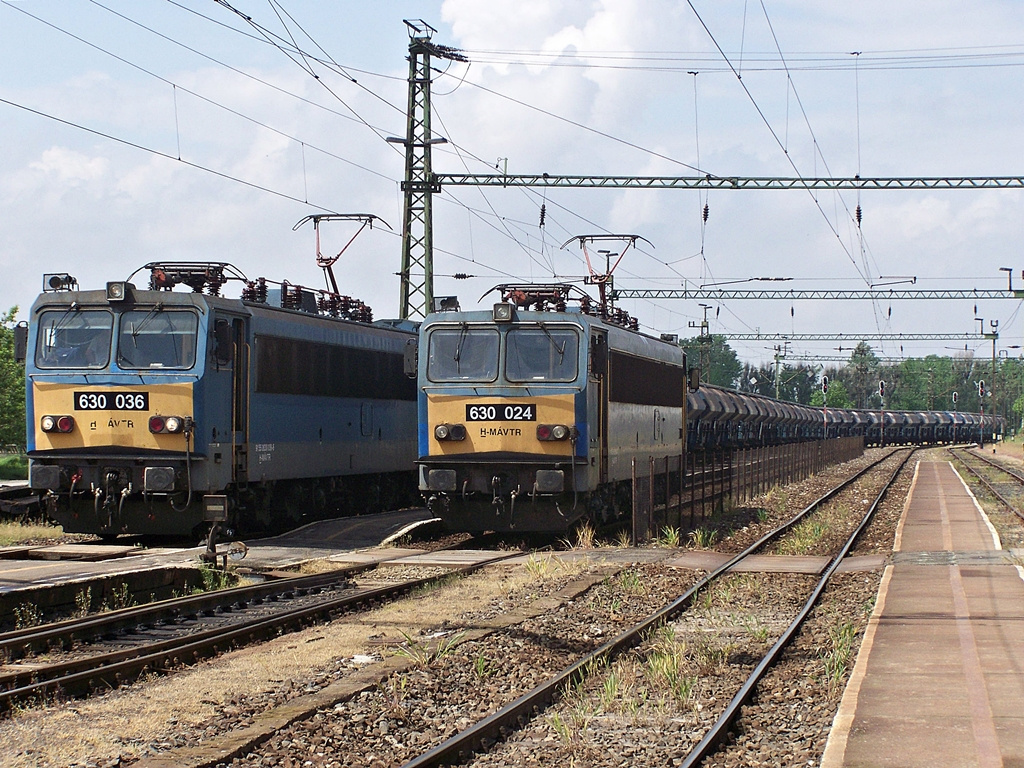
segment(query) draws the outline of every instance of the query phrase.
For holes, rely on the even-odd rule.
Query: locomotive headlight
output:
[[[510,303],[501,302],[493,305],[492,317],[495,322],[509,322],[512,320],[513,312],[513,305]]]
[[[108,282],[106,286],[106,297],[108,302],[118,302],[126,300],[126,282]]]
[[[149,418],[149,428],[152,433],[159,434],[172,434],[181,433],[187,426],[188,419],[177,416],[162,416],[156,415]]]
[[[40,418],[40,427],[43,432],[52,433],[50,432],[68,433],[72,432],[74,428],[74,419],[69,415],[54,416],[52,415],[46,415]]]
[[[542,424],[537,426],[536,432],[538,441],[558,441],[565,440],[571,435],[571,428],[565,425],[552,425]]]
[[[461,441],[465,439],[467,433],[464,425],[460,424],[442,424],[436,426],[434,432],[435,438],[439,441],[451,440],[452,441]]]

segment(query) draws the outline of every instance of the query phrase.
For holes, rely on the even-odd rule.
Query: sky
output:
[[[818,0],[470,0],[352,2],[345,0],[0,0],[0,311],[18,305],[23,320],[47,272],[69,272],[83,288],[99,288],[153,261],[229,261],[246,275],[324,288],[311,226],[293,227],[314,213],[372,213],[385,222],[359,234],[334,266],[341,291],[372,305],[376,319],[399,313],[403,147],[385,139],[405,136],[409,34],[403,19],[422,20],[436,29],[432,42],[461,49],[468,63],[434,59],[433,107],[433,167],[440,173],[485,173],[774,177],[1011,176],[1024,174],[1021,139],[1024,116],[1024,4],[1014,0],[823,3]],[[491,305],[500,282],[583,281],[587,268],[576,235],[623,233],[644,237],[620,262],[613,276],[617,288],[732,288],[861,289],[886,284],[908,288],[1006,288],[1006,266],[1023,288],[1024,190],[820,191],[509,189],[450,186],[434,197],[435,295],[458,295],[463,308]],[[1018,301],[716,301],[621,301],[647,333],[692,336],[706,313],[711,333],[971,333],[998,321],[999,348],[1013,358],[1024,352],[1024,323]],[[965,342],[896,342],[873,343],[878,355],[897,357],[957,353]],[[333,256],[355,235],[356,224],[323,224],[321,251]],[[853,342],[791,343],[789,356],[846,355]],[[755,364],[773,359],[773,342],[733,341],[737,354]],[[977,340],[967,350],[990,357],[991,342]]]

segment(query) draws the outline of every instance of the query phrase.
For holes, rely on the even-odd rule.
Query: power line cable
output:
[[[310,205],[319,210],[333,213],[332,209],[268,187],[232,175],[200,164],[176,157],[171,154],[76,123],[4,98],[0,98],[0,102],[16,108],[121,144],[153,154],[240,184],[295,202]]]
[[[178,121],[176,92],[180,90],[199,100],[223,110],[233,115],[306,147],[313,149],[325,155],[391,182],[398,183],[395,179],[281,130],[166,78],[78,35],[5,0],[0,0],[5,5],[24,14],[36,21],[161,82],[171,86],[175,94],[175,124],[177,133]],[[179,137],[178,152],[180,160],[180,139]]]

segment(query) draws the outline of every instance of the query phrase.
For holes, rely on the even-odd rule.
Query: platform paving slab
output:
[[[1024,766],[1024,581],[1011,553],[999,549],[998,537],[967,487],[948,462],[919,462],[897,536],[897,551],[885,572],[876,607],[831,732],[822,767],[884,768]]]

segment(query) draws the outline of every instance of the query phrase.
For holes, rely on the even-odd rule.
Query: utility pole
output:
[[[775,345],[775,354],[774,358],[775,368],[775,399],[778,400],[780,393],[780,361],[785,358],[788,352],[789,341],[785,341],[782,345]]]
[[[405,139],[388,138],[388,142],[405,145],[405,175],[403,183],[403,210],[400,319],[423,318],[433,308],[433,259],[432,194],[441,190],[432,170],[431,149],[433,144],[447,142],[442,138],[431,138],[431,57],[460,61],[468,61],[457,49],[431,43],[431,35],[437,31],[423,20],[404,20],[410,36],[409,53],[407,128]]]
[[[710,379],[710,344],[712,340],[709,330],[709,322],[707,316],[708,310],[712,308],[711,305],[700,304],[699,306],[703,309],[703,320],[698,324],[691,320],[688,327],[700,329],[698,340],[699,346],[701,378],[704,383],[709,383]]]
[[[991,332],[984,335],[987,339],[991,339],[992,343],[992,376],[989,394],[992,404],[990,411],[992,415],[993,441],[995,439],[996,411],[996,375],[997,355],[996,344],[999,336],[997,331],[999,322],[997,319],[989,321]]]

